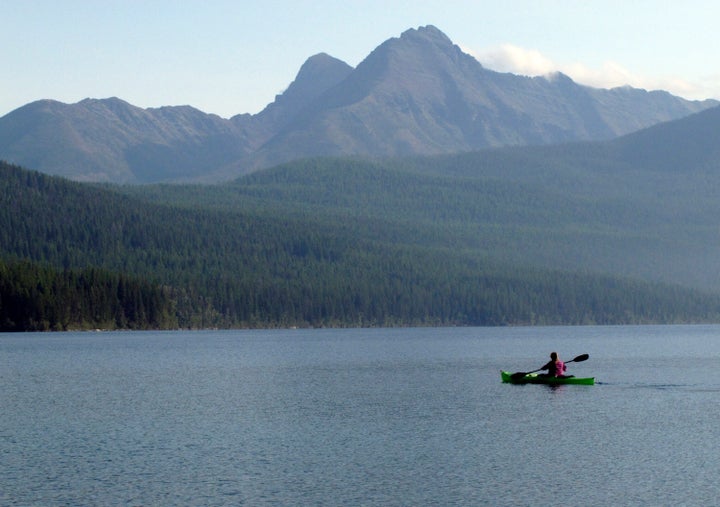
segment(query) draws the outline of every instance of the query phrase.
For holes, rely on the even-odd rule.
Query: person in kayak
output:
[[[552,352],[550,355],[550,361],[540,368],[540,370],[546,370],[549,372],[547,374],[543,374],[543,376],[554,377],[565,377],[566,366],[564,362],[560,360],[556,352]]]

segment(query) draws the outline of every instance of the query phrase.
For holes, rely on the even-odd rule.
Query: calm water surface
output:
[[[160,505],[279,505],[410,506],[443,505],[712,505],[720,498],[717,444],[720,439],[720,326],[495,328],[25,334],[0,336],[0,506]],[[500,383],[498,370],[532,370],[543,364],[553,349],[565,359],[589,352],[589,361],[568,365],[572,374],[597,377],[596,386],[517,386]]]

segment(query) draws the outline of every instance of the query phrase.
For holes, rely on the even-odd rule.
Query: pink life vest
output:
[[[558,360],[553,363],[551,362],[548,370],[548,374],[556,377],[564,375],[566,368],[565,363],[560,360]]]

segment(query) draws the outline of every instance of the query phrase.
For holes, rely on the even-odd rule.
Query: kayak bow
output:
[[[580,385],[594,385],[595,377],[590,377],[586,378],[570,376],[571,377],[550,377],[535,373],[530,373],[518,378],[513,378],[513,374],[511,372],[501,371],[502,382],[517,384],[525,384],[529,383],[534,384],[561,385],[569,384]]]

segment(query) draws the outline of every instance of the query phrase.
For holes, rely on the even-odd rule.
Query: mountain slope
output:
[[[682,119],[657,125],[629,135],[617,140],[612,144],[617,153],[617,157],[633,165],[655,170],[681,174],[692,171],[720,172],[720,107],[715,107]]]
[[[299,164],[250,175],[238,184],[218,186],[175,186],[95,187],[22,170],[0,162],[0,240],[0,259],[17,258],[66,270],[79,266],[132,274],[134,280],[148,279],[172,300],[160,310],[176,309],[166,320],[190,327],[229,326],[497,325],[508,324],[589,324],[707,322],[719,319],[720,297],[686,289],[604,275],[540,269],[488,256],[487,246],[478,248],[476,224],[465,226],[445,215],[476,210],[476,194],[462,204],[452,197],[467,181],[414,175],[368,163],[345,160],[315,167]],[[421,218],[410,213],[382,218],[382,206],[396,206],[392,199],[372,204],[367,185],[381,182],[390,194],[409,188],[434,196]],[[10,295],[46,290],[25,275],[21,284],[9,276]],[[482,230],[481,243],[490,238],[497,247],[507,240],[494,223]],[[334,193],[336,204],[322,198],[330,183],[343,187],[347,193]],[[507,196],[487,187],[482,195],[496,201]],[[0,285],[7,287],[8,276],[0,261]],[[120,284],[109,292],[120,294],[129,287]],[[29,320],[39,322],[49,318],[38,313]],[[302,196],[315,194],[316,201],[310,205]],[[550,223],[534,233],[554,231]],[[418,205],[409,195],[402,204]],[[518,203],[532,207],[532,198]],[[63,300],[52,306],[63,310]],[[445,186],[438,195],[437,182]],[[475,190],[486,186],[478,181]]]
[[[142,110],[118,99],[88,100],[70,105],[45,100],[29,104],[0,118],[0,159],[78,180],[140,183],[164,181],[220,181],[278,163],[309,156],[352,155],[375,157],[466,152],[496,146],[548,144],[568,141],[609,139],[661,122],[686,116],[717,104],[713,101],[692,102],[664,93],[624,88],[601,90],[580,86],[564,75],[532,78],[490,71],[459,49],[444,33],[432,26],[409,30],[381,44],[355,69],[324,53],[308,59],[289,88],[257,115],[239,115],[227,120],[184,106]]]
[[[0,152],[4,159],[16,161],[43,171],[77,180],[128,183],[196,178],[225,162],[244,156],[248,151],[248,138],[230,122],[214,115],[208,115],[188,106],[141,109],[116,98],[101,100],[87,99],[71,105],[49,100],[34,102],[10,113],[0,120]]]
[[[248,196],[261,196],[283,206],[294,203],[332,210],[354,210],[360,216],[392,217],[409,222],[437,223],[445,231],[457,231],[457,235],[445,239],[457,248],[479,249],[489,256],[518,263],[610,273],[648,280],[670,282],[717,292],[720,282],[720,237],[717,232],[717,218],[720,214],[720,106],[609,141],[530,147],[507,147],[462,154],[394,159],[375,162],[379,169],[368,172],[353,170],[346,160],[314,160],[292,163],[249,175],[238,181],[238,191]],[[403,179],[390,169],[408,174]]]
[[[467,253],[516,265],[605,274],[685,286],[717,293],[720,286],[720,236],[716,225],[720,211],[720,157],[713,139],[720,130],[720,107],[609,141],[546,146],[494,148],[471,153],[367,161],[355,158],[320,158],[295,161],[249,174],[231,183],[214,186],[142,186],[123,189],[151,202],[196,209],[205,207],[232,213],[252,205],[298,217],[328,217],[356,236],[394,244],[447,249],[456,253]],[[663,156],[653,158],[654,151],[662,144]],[[664,166],[666,159],[679,162]]]
[[[252,138],[254,147],[259,147],[270,139],[274,134],[287,126],[300,111],[326,91],[344,80],[353,71],[352,67],[343,62],[324,53],[320,53],[309,58],[301,67],[295,79],[283,93],[276,96],[274,102],[270,104],[257,115],[239,115],[232,118],[232,122],[239,127],[245,129]]]

